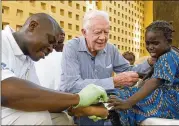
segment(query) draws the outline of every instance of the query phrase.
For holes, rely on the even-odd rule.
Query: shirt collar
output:
[[[14,55],[20,55],[18,56],[23,55],[24,55],[24,54],[18,45],[12,34],[12,33],[16,31],[14,30],[8,25],[7,25],[4,30],[7,34],[9,41],[11,45],[12,49],[14,53]]]
[[[84,51],[89,52],[88,47],[87,49],[86,41],[84,37],[85,36],[82,36],[78,38],[80,39],[79,50],[77,51]],[[104,49],[99,51],[99,53],[106,53],[107,49],[107,43]]]

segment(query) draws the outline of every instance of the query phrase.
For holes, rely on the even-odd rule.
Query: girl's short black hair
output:
[[[146,32],[151,31],[161,31],[165,34],[164,35],[169,42],[172,42],[172,33],[174,32],[172,24],[172,22],[169,23],[169,22],[162,20],[159,20],[155,21],[149,25],[146,29]]]

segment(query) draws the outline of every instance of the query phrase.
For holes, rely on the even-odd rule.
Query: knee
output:
[[[2,119],[2,124],[5,125],[52,125],[51,117],[48,111],[34,112],[30,112],[18,111],[14,111],[11,109],[6,109],[9,110],[5,112],[4,110],[3,114],[5,115],[7,115],[0,119]]]
[[[74,125],[74,122],[71,116],[69,116],[66,112],[62,112],[60,113],[51,113],[52,123],[54,125]]]
[[[38,112],[23,112],[23,113],[20,117],[16,122],[16,124],[31,125],[52,125],[52,122],[50,114],[48,111],[40,111]]]
[[[33,120],[32,120],[35,124],[36,125],[52,125],[52,122],[50,114],[48,111],[42,111],[40,112],[34,112],[30,113],[33,115],[30,116],[29,114],[30,117],[28,118],[33,118]]]

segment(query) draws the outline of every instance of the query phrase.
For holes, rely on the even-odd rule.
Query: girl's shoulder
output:
[[[171,49],[170,51],[160,56],[158,60],[163,60],[166,59],[164,60],[170,59],[174,59],[179,61],[179,52],[178,52],[175,50]]]

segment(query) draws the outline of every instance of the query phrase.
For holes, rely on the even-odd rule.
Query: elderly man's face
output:
[[[89,30],[84,30],[82,31],[84,36],[85,37],[87,42],[87,46],[89,50],[92,54],[105,48],[106,44],[108,40],[109,30],[109,22],[104,19],[104,17],[97,17],[93,19],[91,19],[90,24],[91,24],[88,29]]]

